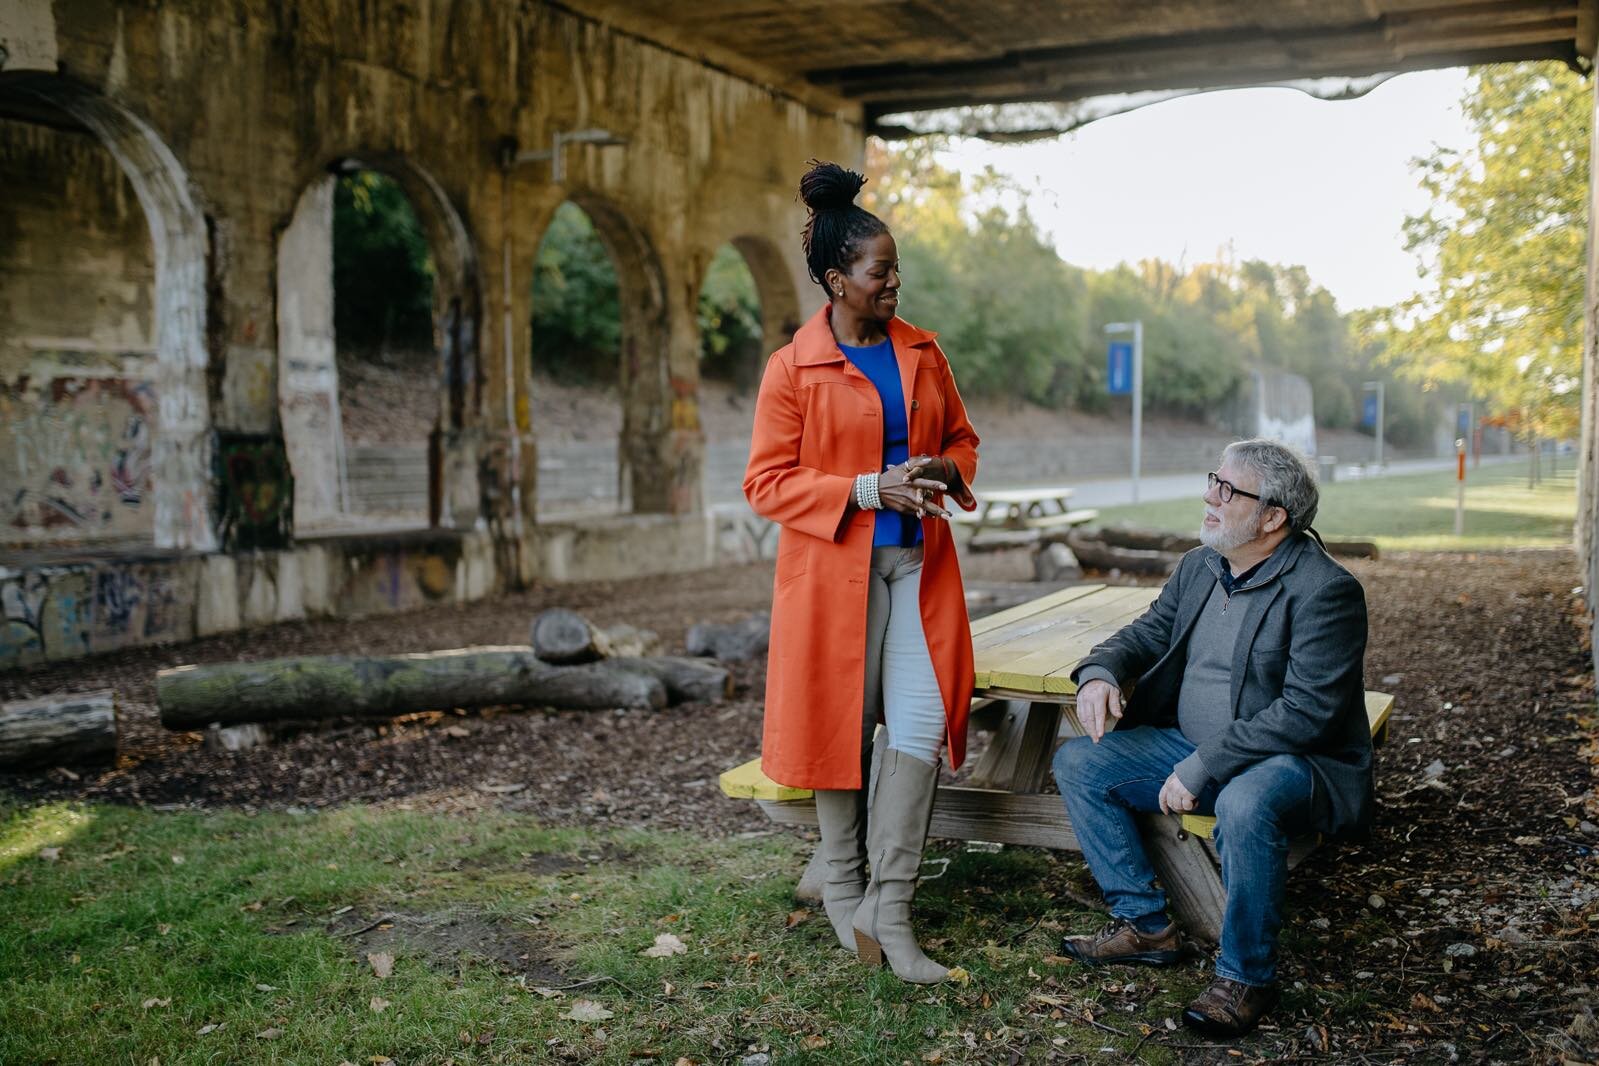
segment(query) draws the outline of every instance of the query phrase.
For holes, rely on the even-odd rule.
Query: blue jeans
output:
[[[1216,975],[1259,987],[1274,982],[1290,838],[1312,831],[1314,789],[1310,763],[1295,755],[1276,755],[1252,765],[1219,788],[1212,782],[1199,797],[1195,813],[1216,815],[1214,839],[1220,858],[1226,901]],[[1088,865],[1115,917],[1129,920],[1166,910],[1166,896],[1155,884],[1155,873],[1140,838],[1133,811],[1159,811],[1158,794],[1177,763],[1195,750],[1178,729],[1145,727],[1107,733],[1097,746],[1087,737],[1072,738],[1057,751],[1053,772]]]

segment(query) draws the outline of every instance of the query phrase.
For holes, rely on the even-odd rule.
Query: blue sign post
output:
[[[1132,342],[1113,341],[1108,344],[1107,357],[1107,388],[1110,395],[1130,395],[1132,400],[1131,495],[1133,504],[1139,502],[1139,486],[1141,470],[1143,328],[1141,320],[1137,321],[1110,323],[1104,327],[1107,334],[1132,334]]]
[[[1108,394],[1113,395],[1127,395],[1133,393],[1133,365],[1134,353],[1133,344],[1126,342],[1112,342],[1108,344],[1107,363],[1107,372]]]
[[[1368,392],[1364,397],[1362,421],[1362,427],[1375,427],[1378,419],[1378,407],[1377,396],[1375,392]]]

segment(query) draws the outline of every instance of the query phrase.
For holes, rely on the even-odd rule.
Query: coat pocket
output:
[[[787,528],[780,530],[778,549],[776,560],[776,586],[780,588],[805,575],[807,571],[810,552],[808,542],[814,539],[806,534]]]

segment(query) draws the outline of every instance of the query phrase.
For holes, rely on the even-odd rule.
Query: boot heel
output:
[[[858,958],[863,963],[874,968],[881,968],[884,964],[884,957],[880,943],[857,928],[854,933]]]

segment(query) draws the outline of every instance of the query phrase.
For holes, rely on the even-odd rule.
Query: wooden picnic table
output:
[[[994,735],[962,785],[939,788],[929,829],[932,836],[1081,851],[1059,794],[1041,792],[1049,782],[1053,755],[1060,737],[1083,734],[1075,714],[1075,686],[1070,675],[1092,648],[1143,613],[1159,593],[1159,588],[1083,585],[1067,588],[975,621],[972,629],[976,674],[973,698],[986,709]],[[1210,941],[1218,940],[1225,898],[1210,834],[1214,818],[1152,814],[1139,817],[1147,848],[1177,916],[1191,935]],[[785,788],[764,777],[757,759],[725,773],[721,783],[726,794],[756,799],[775,822],[815,825],[809,790]],[[1381,739],[1394,700],[1386,694],[1367,692],[1367,714],[1374,738]],[[821,866],[814,857],[797,891],[802,896],[819,893]],[[1312,851],[1317,841],[1305,839],[1290,848],[1291,866]]]
[[[952,518],[970,531],[969,546],[975,549],[1016,545],[1035,542],[1045,532],[1084,524],[1098,517],[1098,511],[1091,509],[1070,510],[1070,500],[1075,490],[1065,486],[1037,487],[976,492],[978,507],[973,512],[953,511]]]

